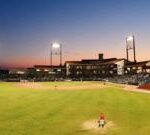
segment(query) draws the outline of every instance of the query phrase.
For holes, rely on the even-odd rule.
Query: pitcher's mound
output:
[[[87,121],[82,124],[82,130],[92,131],[96,132],[105,133],[111,130],[115,129],[116,126],[115,125],[112,121],[107,121],[105,126],[102,128],[103,127],[98,127],[98,123],[97,120],[89,120],[91,121]]]

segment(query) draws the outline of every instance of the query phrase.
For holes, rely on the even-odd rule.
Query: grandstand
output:
[[[64,65],[60,66],[39,65],[35,65],[32,67],[25,69],[12,69],[6,72],[4,72],[4,70],[0,72],[1,79],[3,79],[7,81],[13,81],[17,80],[17,81],[21,80],[36,81],[58,81],[56,80],[62,81],[67,79],[74,80],[87,80],[91,81],[96,80],[102,80],[106,79],[112,82],[125,84],[129,84],[140,85],[150,82],[150,61],[146,61],[136,62],[127,61],[127,59],[123,58],[103,58],[103,54],[99,54],[99,55],[98,59],[84,59],[80,61],[66,61]],[[8,74],[6,75],[3,74]]]

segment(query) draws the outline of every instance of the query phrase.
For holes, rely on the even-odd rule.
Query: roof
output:
[[[88,60],[84,59],[80,61],[66,61],[65,64],[67,63],[72,64],[83,64],[81,65],[88,64],[97,64],[101,65],[106,64],[114,64],[119,61],[124,60],[126,59],[123,58],[119,59],[115,58],[111,58],[107,59],[100,60],[96,59],[86,59]]]
[[[10,68],[9,71],[12,72],[23,71],[23,72],[27,71],[27,68]]]
[[[80,61],[83,62],[92,63],[95,62],[101,62],[101,63],[110,61],[118,59],[116,58],[109,58],[107,59],[100,60],[98,59],[84,59]]]
[[[32,67],[37,68],[64,68],[64,66],[55,66],[43,65],[35,65]]]
[[[126,61],[126,59],[124,58],[121,58],[113,60],[107,62],[107,64],[116,64],[118,62],[123,60]]]
[[[146,64],[150,62],[150,61],[142,61],[140,62],[130,62],[125,65],[125,67],[137,67],[146,66]]]
[[[64,63],[80,63],[82,61],[67,61]]]

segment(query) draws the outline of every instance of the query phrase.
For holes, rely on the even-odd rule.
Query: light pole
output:
[[[129,61],[129,50],[133,50],[133,54],[134,62],[136,62],[136,58],[135,45],[135,37],[134,36],[130,36],[126,38],[126,49],[127,61]]]
[[[60,67],[62,64],[62,44],[60,44],[56,42],[55,42],[51,44],[50,57],[50,66],[53,66],[53,55],[59,55],[60,57]],[[56,52],[54,52],[55,49]]]

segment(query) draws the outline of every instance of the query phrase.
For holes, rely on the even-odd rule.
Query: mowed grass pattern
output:
[[[150,132],[150,94],[140,93],[125,91],[120,87],[110,86],[105,88],[86,90],[39,90],[23,88],[18,88],[15,83],[0,83],[0,135],[98,135],[102,133],[90,131],[85,131],[81,130],[81,127],[84,122],[94,119],[98,119],[100,112],[104,112],[106,115],[108,121],[112,121],[116,125],[115,129],[110,130],[103,134],[110,135],[148,135]],[[74,85],[82,85],[82,82],[64,82],[59,82],[57,83],[41,83],[44,85],[63,85],[67,86]],[[91,85],[91,83],[100,83],[98,82],[86,82],[86,85]]]

